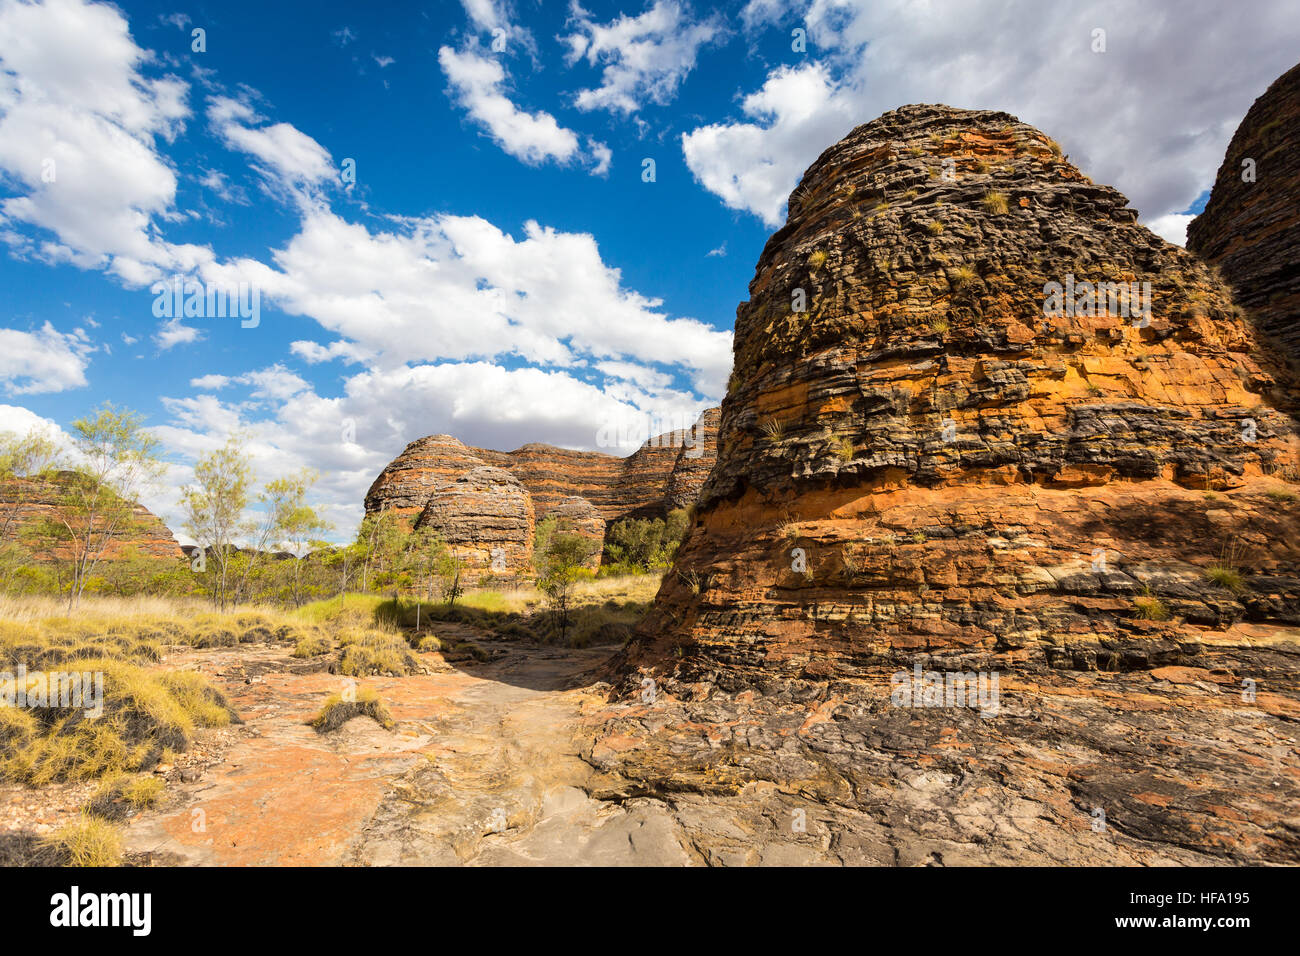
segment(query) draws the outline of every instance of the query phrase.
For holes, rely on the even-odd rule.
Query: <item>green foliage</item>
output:
[[[51,564],[60,578],[60,589],[66,589],[70,609],[83,595],[110,543],[117,535],[128,535],[139,524],[134,505],[141,492],[157,483],[163,472],[158,440],[143,429],[141,416],[128,410],[119,411],[107,403],[90,415],[71,424],[75,466],[60,473],[59,480],[53,484],[53,502],[49,513],[33,530],[50,553],[62,556]]]
[[[535,532],[534,563],[538,573],[537,586],[545,594],[553,612],[562,640],[568,631],[574,588],[579,581],[592,578],[593,574],[586,564],[594,557],[599,546],[590,539],[580,535],[558,531],[553,516],[538,523]]]
[[[686,509],[676,509],[668,514],[667,519],[625,519],[614,524],[608,532],[605,545],[606,560],[613,565],[644,571],[665,568],[670,565],[688,527],[688,513]]]

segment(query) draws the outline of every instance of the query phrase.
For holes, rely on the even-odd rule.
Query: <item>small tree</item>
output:
[[[534,560],[538,573],[537,585],[546,595],[558,622],[562,641],[566,639],[574,587],[579,580],[591,574],[586,565],[594,555],[598,544],[585,536],[555,530],[553,518],[538,524]]]
[[[364,558],[363,547],[355,542],[351,544],[333,549],[325,559],[326,565],[335,570],[338,575],[338,593],[340,600],[340,606],[344,605],[347,585],[355,576]]]
[[[365,516],[359,529],[356,542],[360,549],[361,561],[362,591],[368,590],[372,572],[381,574],[391,570],[399,563],[403,550],[405,534],[396,517],[390,510],[382,510]]]
[[[253,473],[245,451],[243,435],[231,435],[226,444],[198,460],[194,470],[195,484],[182,490],[181,500],[184,511],[184,527],[208,559],[213,562],[211,591],[214,605],[225,608],[230,597],[231,573],[235,569],[237,552],[236,539],[250,529],[243,516],[249,501]],[[248,575],[248,562],[240,562],[243,579]]]
[[[314,542],[332,527],[306,500],[307,492],[318,479],[318,473],[309,469],[305,469],[296,475],[270,482],[260,499],[265,506],[267,513],[263,525],[266,530],[266,539],[278,538],[277,543],[286,545],[293,556],[289,587],[290,597],[295,606],[301,606],[303,598],[302,565]]]
[[[30,565],[32,556],[20,538],[22,513],[35,499],[43,485],[50,480],[58,462],[59,453],[55,442],[34,428],[24,436],[11,432],[0,432],[0,585],[7,590],[14,575],[19,569]]]
[[[62,552],[62,565],[67,571],[68,607],[74,609],[110,543],[138,526],[135,500],[162,477],[165,466],[158,457],[159,441],[143,429],[140,416],[129,410],[118,411],[107,403],[90,415],[72,424],[75,466],[55,483],[55,499],[48,516],[40,524],[40,534]]]

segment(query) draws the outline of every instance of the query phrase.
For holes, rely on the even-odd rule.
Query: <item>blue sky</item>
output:
[[[0,0],[0,421],[0,429],[60,431],[104,399],[144,412],[173,464],[167,483],[145,499],[177,527],[176,494],[196,457],[242,429],[264,480],[304,466],[320,471],[319,498],[343,534],[357,519],[368,482],[407,441],[438,431],[501,449],[536,440],[589,449],[612,422],[631,436],[682,425],[720,398],[730,366],[730,330],[764,241],[784,220],[784,200],[807,164],[854,126],[910,101],[1006,109],[1056,137],[1084,171],[1123,190],[1153,229],[1177,242],[1212,180],[1232,132],[1252,100],[1296,59],[1300,25],[1289,2],[1259,0],[1224,18],[1217,3],[948,3],[751,0],[710,7],[669,0],[592,4],[488,0],[418,4],[286,3],[159,4]],[[168,320],[154,315],[153,283],[179,273],[209,285],[246,283],[260,293],[260,322],[252,329],[229,317]]]

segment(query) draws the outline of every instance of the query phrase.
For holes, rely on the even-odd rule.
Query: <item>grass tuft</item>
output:
[[[371,688],[361,688],[356,693],[354,700],[347,700],[340,694],[333,695],[326,701],[321,710],[309,723],[317,732],[326,733],[336,731],[351,719],[358,716],[368,716],[382,727],[390,730],[395,727],[395,722],[390,712],[376,691]]]

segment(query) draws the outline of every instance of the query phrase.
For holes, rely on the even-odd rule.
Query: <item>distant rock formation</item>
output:
[[[507,575],[525,574],[530,566],[534,523],[554,515],[562,527],[603,543],[606,526],[627,517],[659,516],[695,501],[716,456],[718,409],[708,409],[692,429],[652,437],[628,458],[531,443],[509,453],[471,447],[446,434],[414,440],[380,473],[365,496],[366,514],[387,510],[401,517],[409,526],[433,526],[453,548],[469,557],[476,577],[483,569],[483,554],[490,556],[494,546],[507,552]],[[453,506],[450,500],[460,492],[467,492],[465,504]],[[477,473],[476,483],[467,486],[460,479]],[[505,539],[497,537],[506,523],[510,525]],[[499,477],[508,474],[519,490]],[[526,548],[519,534],[527,526]],[[598,548],[592,566],[601,560]],[[490,477],[491,490],[483,483]]]
[[[560,533],[573,534],[586,538],[591,542],[592,552],[588,565],[594,569],[599,567],[607,524],[593,504],[586,499],[578,496],[573,496],[561,500],[552,507],[547,516],[555,519],[555,530]]]
[[[1237,292],[1237,299],[1268,336],[1277,342],[1290,362],[1300,368],[1300,64],[1276,80],[1254,103],[1233,136],[1204,212],[1188,225],[1187,247],[1215,263]]]
[[[1081,174],[1046,135],[1005,113],[910,105],[857,128],[819,157],[790,198],[788,222],[767,243],[736,322],[733,379],[722,407],[716,465],[699,498],[696,518],[626,663],[668,669],[685,680],[741,684],[794,677],[818,680],[854,675],[870,663],[908,663],[917,655],[976,655],[1069,668],[1145,668],[1194,658],[1201,633],[1240,619],[1300,621],[1300,520],[1265,494],[1296,473],[1297,449],[1290,417],[1279,412],[1295,383],[1260,351],[1230,292],[1197,257],[1152,235],[1118,192]],[[1231,564],[1248,585],[1208,569]]]
[[[71,478],[71,473],[60,472],[49,480],[15,479],[0,482],[0,514],[7,518],[7,526],[2,529],[4,541],[20,541],[44,519],[53,515],[62,483]],[[129,525],[118,529],[108,542],[103,556],[104,560],[115,560],[130,556],[161,559],[182,559],[185,555],[170,529],[155,515],[138,502],[133,508],[132,520]],[[38,560],[48,560],[58,556],[54,550],[43,546],[38,538],[29,545]]]

